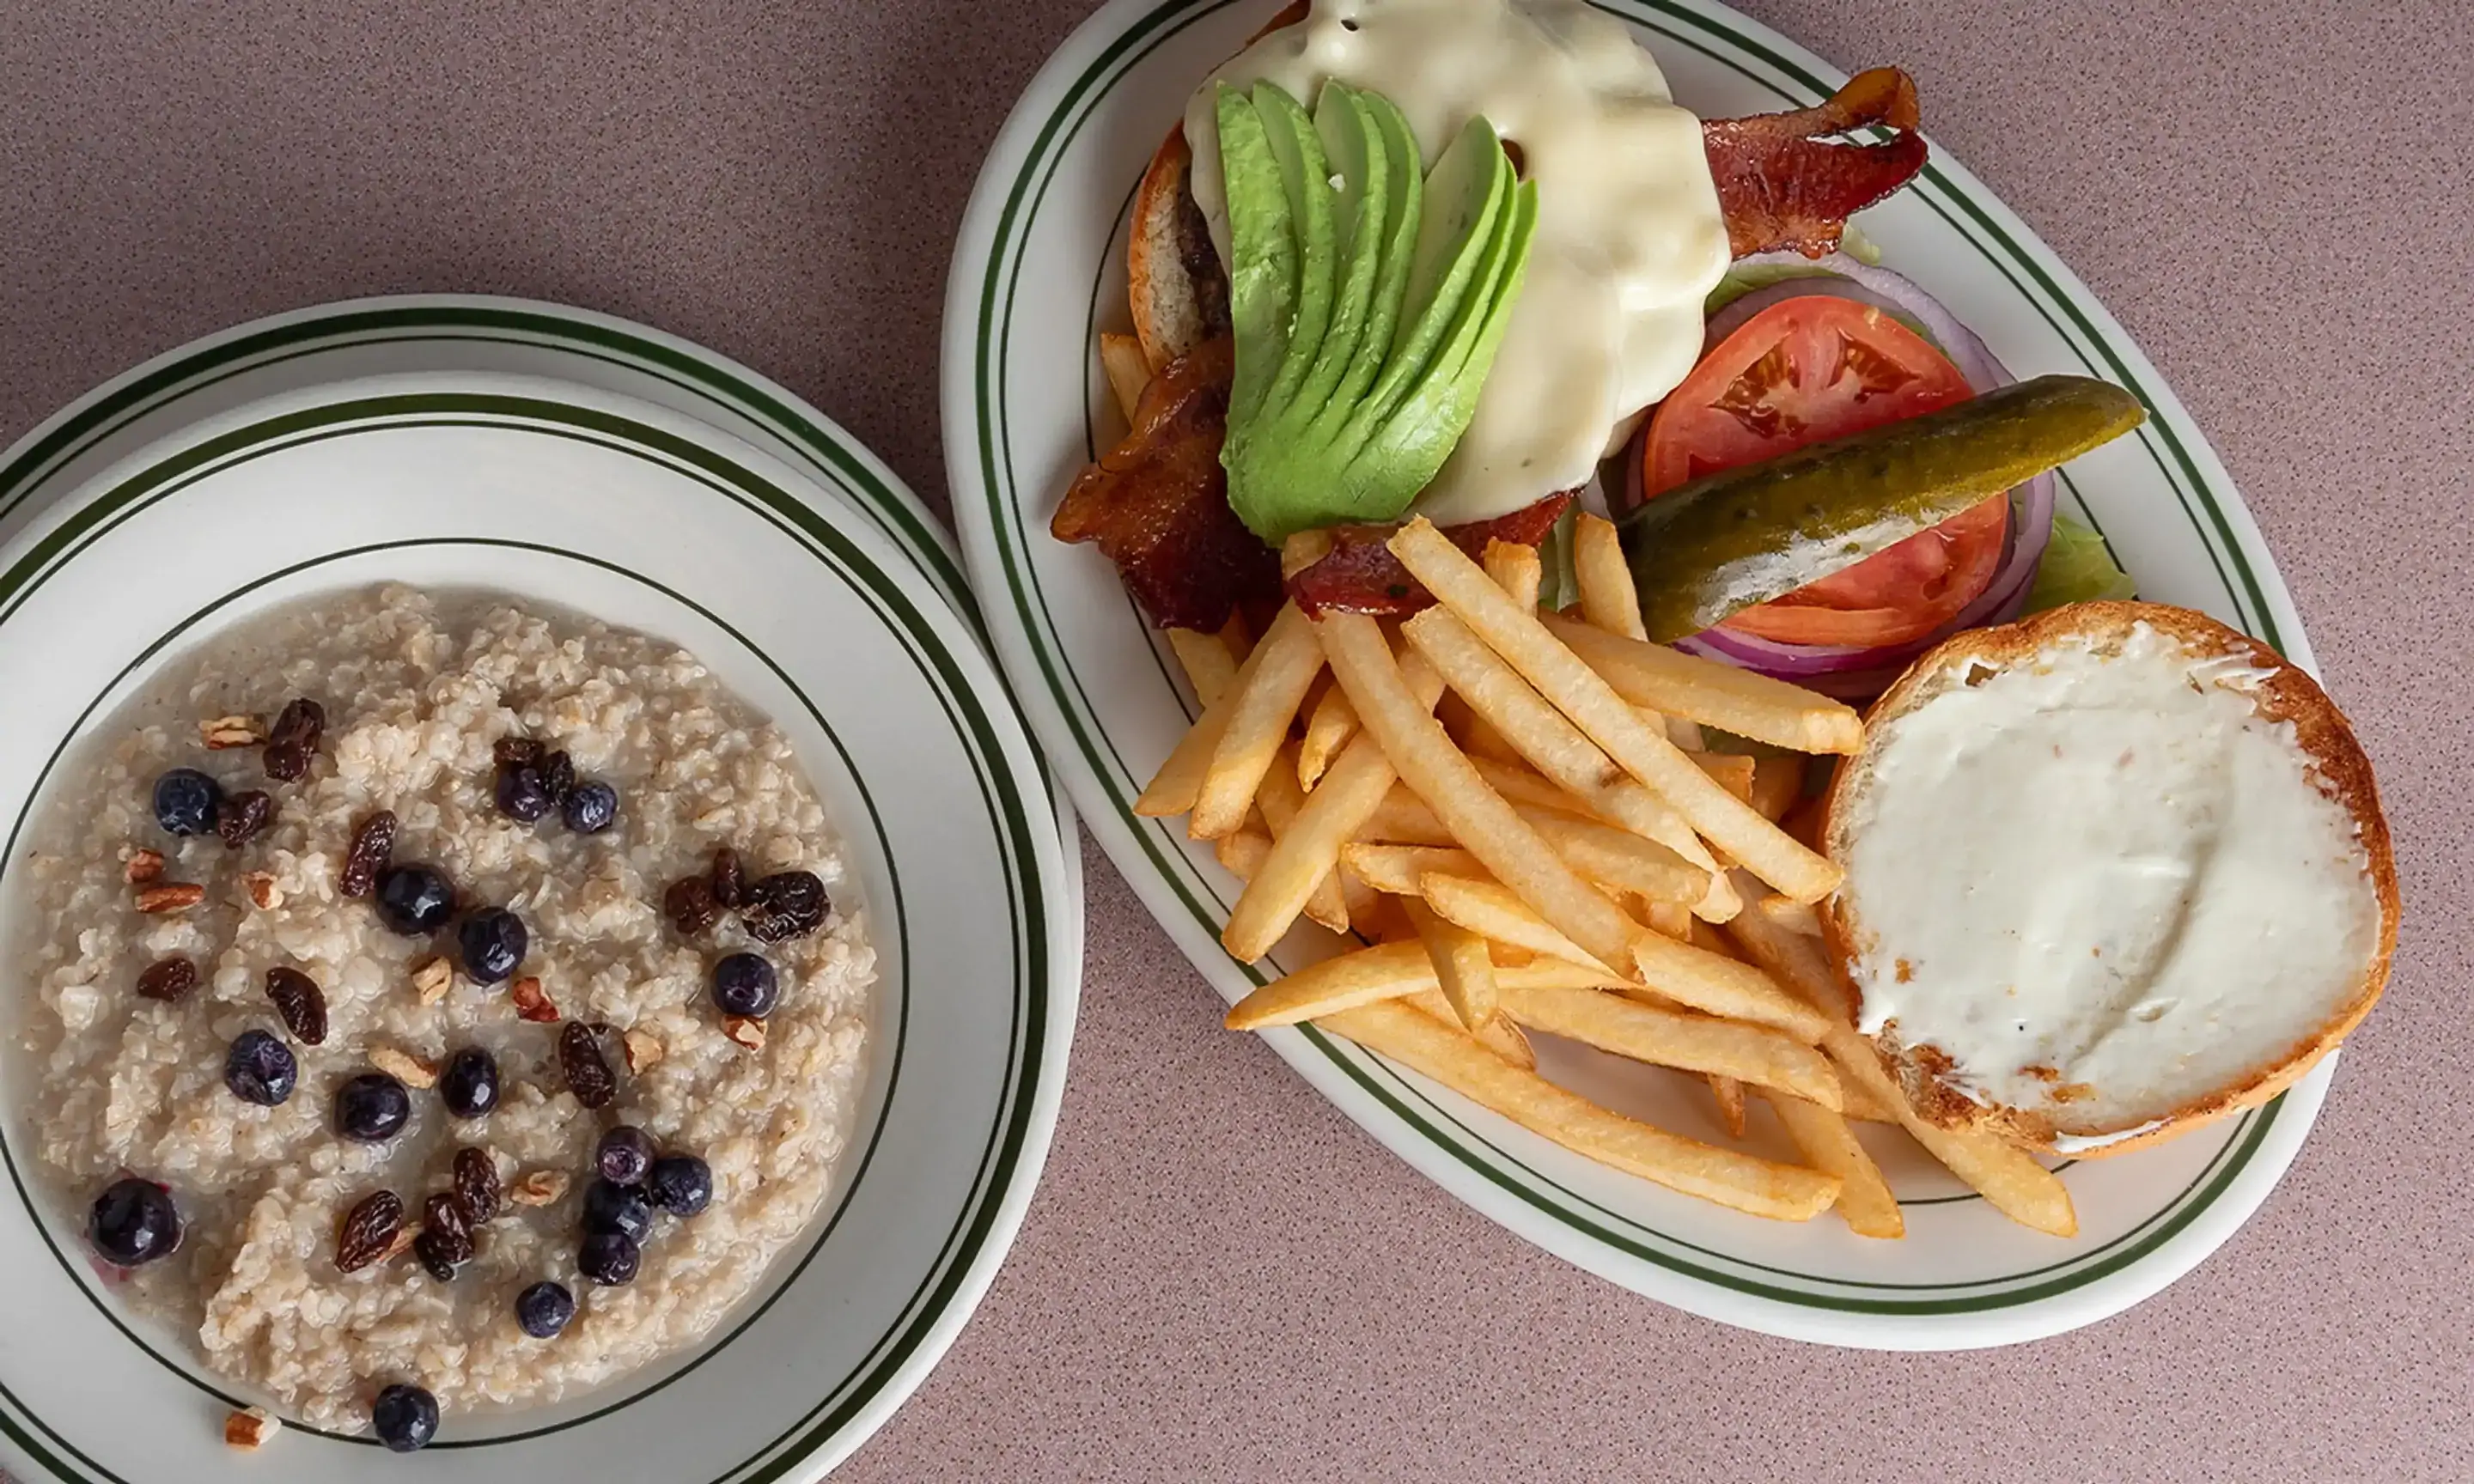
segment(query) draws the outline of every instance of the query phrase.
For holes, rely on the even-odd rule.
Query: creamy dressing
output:
[[[1524,176],[1539,184],[1539,218],[1523,286],[1467,432],[1415,509],[1444,524],[1500,515],[1589,481],[1598,461],[1619,447],[1638,412],[1672,390],[1695,363],[1703,344],[1703,301],[1730,263],[1728,236],[1694,115],[1673,105],[1661,71],[1622,24],[1576,0],[1315,0],[1308,20],[1272,33],[1211,76],[1189,103],[1184,130],[1193,154],[1192,190],[1225,262],[1228,231],[1216,132],[1214,84],[1272,81],[1310,108],[1322,83],[1333,79],[1383,94],[1403,109],[1429,167],[1470,117],[1482,115],[1518,151]]]
[[[1852,964],[1867,1035],[1890,1026],[1906,1046],[1935,1045],[1954,1062],[1959,1089],[1982,1102],[2046,1113],[2081,1151],[2133,1137],[2187,1102],[2281,1056],[2318,1029],[2355,992],[2379,941],[2381,910],[2352,816],[2315,784],[2291,725],[2260,717],[2251,697],[2265,671],[2187,654],[2172,636],[2141,623],[2109,654],[2079,643],[1951,689],[1880,728],[1874,770],[1846,826],[1844,907],[1864,933]]]

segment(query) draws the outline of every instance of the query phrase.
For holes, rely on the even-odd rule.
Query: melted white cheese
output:
[[[1619,447],[1637,413],[1668,393],[1693,366],[1703,346],[1703,301],[1730,263],[1729,239],[1694,115],[1673,105],[1661,71],[1622,24],[1576,0],[1315,0],[1308,20],[1270,34],[1209,78],[1189,104],[1184,131],[1193,153],[1192,190],[1225,262],[1229,241],[1215,124],[1214,84],[1272,81],[1309,107],[1327,79],[1382,93],[1402,109],[1430,166],[1471,116],[1483,116],[1518,150],[1524,176],[1538,183],[1539,218],[1522,288],[1467,432],[1416,509],[1443,524],[1496,515],[1587,482],[1600,460]]]
[[[2251,699],[2262,671],[2188,655],[2171,635],[2142,623],[2108,656],[2079,643],[1951,689],[1882,726],[1870,743],[1877,762],[1846,826],[1844,906],[1864,936],[1852,966],[1868,1035],[1890,1024],[1906,1046],[1934,1045],[1953,1061],[1960,1089],[1985,1103],[2044,1112],[2084,1150],[2123,1137],[2294,1047],[2349,999],[2377,945],[2381,912],[2353,818],[2316,785],[2290,725],[2262,719]]]

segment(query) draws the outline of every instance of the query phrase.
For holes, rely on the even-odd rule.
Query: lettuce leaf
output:
[[[1561,610],[1578,602],[1579,594],[1574,555],[1574,535],[1582,506],[1578,499],[1564,508],[1539,548],[1541,563],[1540,607],[1550,611]]]
[[[2059,513],[2054,515],[2051,534],[2022,610],[2025,615],[2078,602],[2136,598],[2136,585],[2115,561],[2101,534]]]

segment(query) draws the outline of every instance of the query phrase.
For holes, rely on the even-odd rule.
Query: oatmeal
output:
[[[392,587],[276,613],[176,663],[146,701],[105,722],[54,779],[9,891],[33,993],[11,1024],[27,1056],[17,1094],[61,1208],[140,1262],[118,1281],[127,1302],[189,1335],[209,1367],[325,1426],[377,1424],[384,1441],[426,1437],[438,1412],[539,1405],[589,1389],[709,1334],[811,1222],[834,1186],[859,1113],[875,962],[840,843],[787,742],[674,646],[583,621]],[[664,905],[691,878],[699,883],[691,925]]]

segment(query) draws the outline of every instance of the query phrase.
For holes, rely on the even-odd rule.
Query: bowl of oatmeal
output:
[[[460,375],[342,382],[248,406],[140,451],[35,518],[0,556],[0,818],[10,821],[0,908],[11,993],[0,1000],[0,1257],[21,1343],[0,1340],[0,1460],[30,1478],[349,1478],[398,1452],[436,1451],[467,1478],[798,1476],[831,1465],[893,1407],[960,1326],[1017,1223],[1053,1118],[1079,951],[1071,887],[1044,781],[969,631],[841,498],[729,437],[648,406],[555,383]]]

